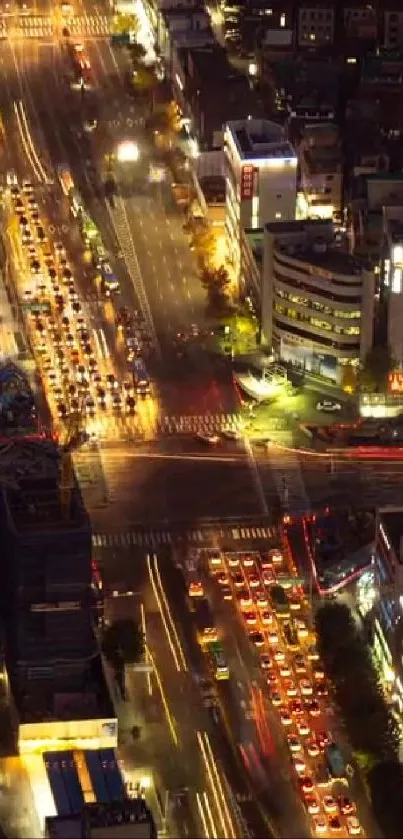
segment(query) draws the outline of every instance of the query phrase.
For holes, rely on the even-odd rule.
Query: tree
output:
[[[194,229],[191,239],[191,249],[195,251],[200,261],[206,268],[213,264],[216,251],[216,238],[212,227],[208,225],[203,225]]]
[[[227,271],[223,265],[219,268],[211,268],[203,267],[201,274],[201,284],[207,293],[208,309],[211,315],[218,316],[223,316],[229,313],[232,309],[229,293],[230,278]]]
[[[373,346],[368,352],[359,376],[360,387],[364,392],[373,393],[386,393],[388,382],[388,374],[393,370],[394,362],[388,344],[382,345],[378,344]]]
[[[138,65],[143,63],[147,53],[143,45],[137,42],[134,42],[128,46],[129,55],[133,68],[137,69]]]
[[[113,34],[134,34],[138,32],[139,28],[139,21],[136,15],[127,14],[118,14],[113,17],[112,30]]]
[[[133,75],[132,78],[134,87],[138,90],[144,92],[153,91],[158,82],[154,70],[148,66],[139,64],[133,71]]]
[[[319,609],[315,618],[315,624],[320,652],[326,672],[333,686],[335,698],[345,722],[350,742],[355,751],[367,756],[368,763],[395,758],[398,752],[399,736],[395,719],[387,706],[382,688],[368,648],[347,606],[336,603],[329,603]]]
[[[144,653],[144,639],[143,635],[135,621],[130,619],[122,619],[116,621],[107,627],[104,634],[102,644],[102,650],[106,658],[115,669],[122,669],[126,663],[137,663],[142,657]]]

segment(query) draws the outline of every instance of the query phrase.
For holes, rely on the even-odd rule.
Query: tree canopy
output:
[[[127,14],[123,13],[120,13],[113,16],[112,29],[113,33],[119,35],[133,33],[137,33],[139,29],[139,21],[136,15]]]
[[[223,265],[219,268],[203,268],[200,275],[201,283],[207,294],[207,299],[208,309],[213,316],[222,316],[229,313],[232,309],[229,293],[230,279],[227,271]]]
[[[135,621],[130,619],[122,619],[114,622],[107,627],[104,634],[102,644],[102,650],[109,663],[116,668],[122,667],[124,664],[137,663],[142,657],[144,653],[144,637],[139,627]]]
[[[394,364],[390,349],[387,344],[383,345],[379,344],[373,346],[366,356],[359,378],[360,386],[363,391],[370,393],[382,393],[386,392],[388,383],[388,374],[392,371]]]

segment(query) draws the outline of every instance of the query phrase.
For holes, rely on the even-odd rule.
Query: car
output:
[[[269,632],[268,631],[267,637],[268,643],[273,646],[277,645],[279,642],[279,636],[277,632],[273,630]]]
[[[18,181],[17,176],[14,170],[9,170],[6,176],[6,180],[7,186],[12,187],[17,187],[18,189]]]
[[[354,815],[356,808],[354,802],[350,800],[350,798],[346,796],[340,796],[338,799],[338,803],[340,811],[343,815]]]
[[[320,715],[321,711],[320,707],[317,701],[313,699],[305,703],[305,705],[306,709],[311,716],[315,717]]]
[[[312,779],[309,775],[302,775],[298,780],[298,784],[301,791],[306,795],[311,795],[314,791],[314,783]]]
[[[242,557],[242,565],[246,568],[253,568],[255,564],[255,560],[254,559],[250,554],[247,554]]]
[[[301,681],[300,679],[299,685],[302,696],[312,696],[313,690],[313,688],[310,682],[306,679],[302,679]]]
[[[324,683],[326,682],[322,682],[318,684],[317,685],[315,689],[315,695],[320,698],[322,697],[326,697],[328,694],[328,690],[327,685]]]
[[[196,435],[196,439],[200,442],[204,443],[205,444],[217,445],[220,441],[220,439],[218,435],[206,435],[201,433],[197,433]]]
[[[221,593],[224,600],[227,601],[232,601],[233,597],[231,588],[228,586],[223,586],[221,589]],[[132,397],[128,397],[128,399],[132,399]]]
[[[320,752],[319,747],[316,741],[312,739],[312,740],[306,742],[306,749],[309,756],[314,758],[319,756]]]
[[[325,795],[322,800],[323,806],[324,811],[329,814],[338,813],[338,808],[336,800],[332,795]]]
[[[280,666],[279,670],[281,677],[288,678],[291,676],[291,670],[288,664],[284,663]]]
[[[287,727],[291,725],[292,725],[292,718],[290,714],[288,709],[283,706],[279,707],[279,712],[280,720],[283,726]]]
[[[225,429],[221,432],[224,439],[226,439],[232,441],[236,441],[241,439],[241,435],[239,431],[231,429]]]
[[[268,605],[269,605],[268,598],[265,592],[261,590],[254,592],[254,598],[256,606],[260,609],[267,609]]]
[[[315,835],[320,836],[327,833],[328,827],[328,822],[323,816],[319,815],[312,816],[312,828]]]
[[[316,736],[318,745],[321,750],[324,750],[326,746],[330,744],[333,740],[332,735],[328,732],[321,730],[322,731],[318,731]]]
[[[332,400],[320,400],[316,405],[316,410],[320,412],[332,413],[339,412],[342,407],[340,403],[336,401]]]
[[[328,817],[328,828],[331,834],[338,834],[342,833],[343,829],[340,819],[337,815],[333,816]]]
[[[307,657],[309,661],[315,661],[315,662],[319,660],[319,655],[316,646],[312,644],[308,647],[307,652]]]
[[[324,680],[325,678],[325,673],[323,667],[319,665],[315,665],[313,668],[313,676],[314,680],[319,682]]]
[[[298,619],[295,622],[297,634],[300,641],[306,640],[307,637],[308,639],[309,632],[307,627],[304,621]]]
[[[295,670],[298,675],[305,675],[307,672],[307,670],[304,658],[301,653],[296,653],[298,654],[295,654],[293,659]]]
[[[281,551],[277,549],[272,549],[268,554],[271,563],[278,565],[282,564],[283,560],[283,555]]]
[[[306,771],[307,768],[306,765],[305,759],[299,754],[295,754],[293,755],[292,756],[292,762],[295,770],[298,775],[303,775]]]
[[[298,752],[302,751],[302,743],[295,735],[291,734],[287,736],[287,741],[290,751],[294,753],[298,753]]]
[[[228,575],[225,571],[221,571],[216,575],[216,579],[219,585],[222,586],[228,586],[229,584],[229,579]]]
[[[318,797],[314,794],[309,794],[304,797],[306,809],[310,815],[317,815],[320,811],[320,805]]]
[[[227,557],[227,561],[229,568],[239,568],[240,562],[240,557],[235,554],[231,554]]]
[[[232,574],[232,579],[235,587],[239,589],[243,588],[245,585],[244,577],[242,573],[240,572],[236,572]]]
[[[280,664],[284,662],[285,660],[285,652],[281,649],[276,649],[274,653],[274,658],[276,662]]]
[[[283,701],[281,693],[275,690],[273,690],[269,692],[269,699],[275,708],[276,707],[280,707]],[[281,716],[281,712],[280,710],[280,714]]]
[[[251,643],[255,645],[256,647],[260,647],[264,646],[265,638],[264,640],[264,635],[259,631],[254,630],[254,631],[249,632],[249,636],[248,636]]]
[[[252,575],[248,575],[248,580],[250,587],[255,589],[259,587],[260,585],[260,581],[259,577],[255,574],[250,574]]]
[[[27,195],[32,195],[33,193],[33,187],[32,183],[28,180],[24,179],[22,183],[22,191]]]
[[[238,601],[242,607],[247,606],[251,606],[253,603],[252,598],[250,594],[246,588],[239,590],[236,595]]]
[[[310,735],[311,734],[311,730],[309,726],[305,720],[298,720],[296,724],[296,726],[297,732],[300,737],[306,737]]]
[[[288,697],[293,698],[297,697],[297,687],[294,682],[293,680],[289,679],[290,680],[286,680],[283,686],[286,693]]]
[[[269,569],[266,569],[266,570],[262,572],[262,578],[263,582],[266,587],[269,587],[275,583],[275,578],[274,571]]]
[[[290,711],[293,716],[297,716],[298,717],[302,715],[304,713],[302,705],[300,700],[298,699],[293,699],[290,703]]]
[[[261,620],[264,626],[271,626],[273,623],[273,619],[274,621],[273,614],[266,610],[260,613]]]
[[[295,594],[291,593],[289,595],[288,593],[288,598],[290,609],[295,612],[301,610],[301,600],[299,596]]]
[[[348,832],[350,836],[357,836],[361,834],[361,826],[358,818],[354,815],[346,817],[346,824]]]
[[[260,663],[263,670],[271,670],[273,667],[273,663],[271,658],[269,654],[265,653],[262,653],[260,657]]]
[[[278,690],[279,688],[279,682],[276,674],[272,671],[270,671],[267,676],[267,683],[271,689]]]
[[[243,617],[247,625],[254,626],[258,625],[257,624],[257,616],[255,612],[251,611],[248,611],[243,613]]]

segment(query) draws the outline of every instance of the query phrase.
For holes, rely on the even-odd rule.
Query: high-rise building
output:
[[[297,173],[297,160],[293,147],[285,138],[282,127],[267,120],[247,119],[227,123],[224,142],[226,191],[226,228],[228,252],[233,262],[235,271],[239,276],[242,231],[246,229],[260,229],[268,222],[281,221],[295,220]]]

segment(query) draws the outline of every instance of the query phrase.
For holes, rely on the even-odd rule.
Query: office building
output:
[[[339,218],[343,205],[343,175],[341,145],[337,124],[320,122],[312,124],[306,123],[303,129],[298,151],[300,171],[301,191],[305,199],[307,218]]]
[[[402,368],[403,362],[403,332],[402,328],[403,318],[403,206],[384,206],[383,211],[383,239],[381,265],[382,294],[387,302],[387,328],[388,342],[392,356],[396,363],[396,367]]]
[[[333,3],[329,2],[312,2],[312,0],[302,0],[298,8],[298,20],[297,43],[300,48],[309,48],[330,47],[333,43],[335,35],[335,13]]]
[[[145,801],[141,798],[134,799],[128,799],[123,802],[112,802],[106,805],[102,804],[94,804],[86,805],[81,813],[64,816],[47,817],[45,825],[45,839],[157,839],[157,831],[153,816]]]
[[[91,528],[78,486],[73,477],[67,505],[62,502],[60,452],[51,440],[20,440],[0,445],[0,529],[2,544],[2,576],[1,603],[6,629],[6,660],[11,689],[19,721],[19,747],[21,752],[40,750],[47,744],[81,739],[88,742],[115,744],[117,736],[116,719],[106,687],[94,629],[99,603],[98,592],[93,580]]]
[[[241,238],[243,229],[261,229],[267,222],[295,220],[297,165],[297,160],[292,145],[285,139],[282,127],[267,120],[249,119],[227,122],[224,145],[225,161],[226,199],[226,231],[228,252],[233,262],[235,271],[239,277]]]
[[[337,247],[335,243],[332,223],[324,221],[308,221],[304,222],[272,223],[265,226],[261,308],[262,340],[277,352],[280,357],[310,371],[325,375],[339,383],[343,383],[345,368],[358,367],[372,345],[374,309],[374,273],[363,263]]]

